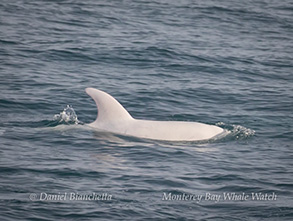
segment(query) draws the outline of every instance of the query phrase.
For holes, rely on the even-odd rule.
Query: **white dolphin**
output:
[[[217,126],[194,122],[170,121],[160,121],[144,120],[134,119],[120,103],[110,95],[100,90],[92,88],[86,88],[86,92],[95,102],[97,106],[98,112],[96,120],[88,125],[91,127],[101,130],[123,135],[133,136],[137,137],[157,140],[174,141],[193,141],[206,140],[217,137],[224,132],[224,129]]]

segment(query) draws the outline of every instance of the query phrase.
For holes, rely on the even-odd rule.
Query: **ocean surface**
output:
[[[199,1],[151,0],[98,1],[54,0],[1,0],[0,6],[0,221],[29,220],[243,220],[293,220],[293,4],[291,0],[225,1],[203,0]],[[196,142],[178,142],[156,141],[92,130],[86,125],[96,119],[97,111],[94,101],[84,92],[86,87],[93,87],[109,93],[121,103],[134,118],[141,119],[173,121],[192,121],[221,126],[230,133],[221,139]]]

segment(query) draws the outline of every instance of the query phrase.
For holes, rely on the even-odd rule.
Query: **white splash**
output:
[[[226,125],[225,123],[221,122],[220,122],[215,125],[220,126],[223,128],[224,128],[229,131],[229,135],[236,138],[237,139],[244,139],[253,136],[255,133],[255,131],[253,130],[240,125]]]
[[[78,119],[76,114],[72,106],[68,105],[67,106],[63,111],[58,114],[55,114],[53,118],[54,121],[58,121],[58,123],[76,124],[78,124],[81,122]]]

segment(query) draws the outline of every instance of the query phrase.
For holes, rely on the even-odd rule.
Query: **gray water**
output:
[[[292,74],[293,16],[293,1],[262,0],[258,1],[93,1],[37,1],[3,0],[0,4],[0,174],[0,220],[226,220],[293,220],[292,190],[293,80]],[[83,90],[88,87],[94,87],[113,95],[136,119],[194,121],[220,126],[230,132],[224,138],[199,142],[176,142],[156,141],[95,131],[85,126],[96,118],[97,110],[93,101]]]

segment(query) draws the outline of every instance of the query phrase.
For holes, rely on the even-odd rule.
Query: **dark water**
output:
[[[232,1],[129,1],[76,1],[72,0],[48,1],[2,0],[0,4],[0,114],[0,220],[151,220],[293,220],[292,184],[293,130],[293,2],[288,0]],[[83,90],[87,87],[94,87],[106,91],[118,99],[136,119],[195,121],[218,125],[230,131],[229,135],[220,140],[203,142],[161,142],[92,131],[85,124],[94,121],[96,114],[96,106]],[[268,194],[263,198],[257,199],[254,194]],[[227,194],[237,194],[238,198],[227,198]],[[78,200],[73,199],[74,194],[85,198]],[[89,200],[86,195],[101,197]]]

